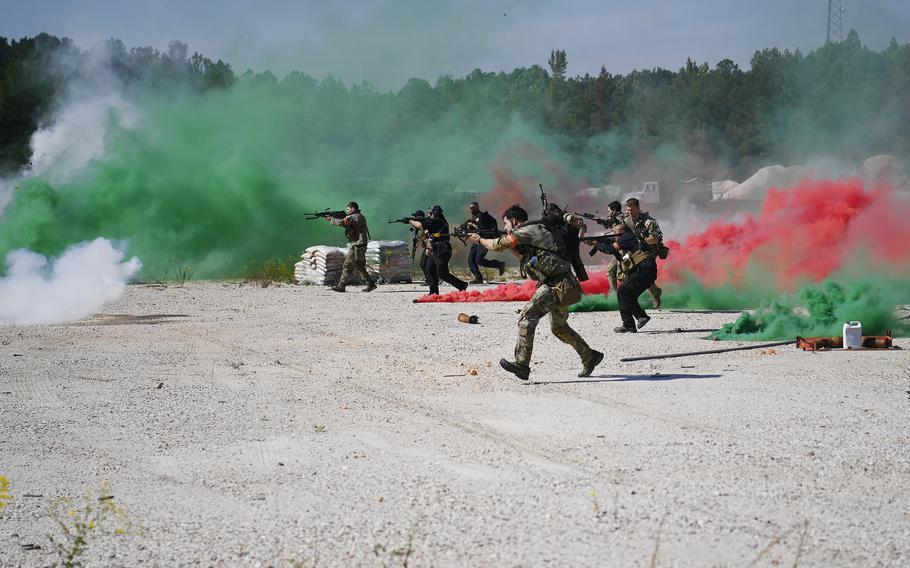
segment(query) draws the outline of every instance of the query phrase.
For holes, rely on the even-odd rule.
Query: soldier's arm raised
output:
[[[476,233],[472,233],[468,235],[468,240],[473,243],[477,243],[489,250],[498,252],[507,249],[513,249],[518,246],[518,241],[511,233],[497,238],[482,238]]]

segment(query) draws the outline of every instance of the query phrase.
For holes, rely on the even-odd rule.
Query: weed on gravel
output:
[[[408,532],[406,544],[395,548],[388,548],[385,544],[377,543],[373,548],[373,552],[384,568],[395,566],[400,566],[403,568],[408,568],[410,560],[414,552],[414,537],[419,521],[415,521],[411,526]]]
[[[83,566],[83,555],[93,539],[103,534],[119,537],[125,535],[131,527],[131,523],[127,516],[125,509],[117,504],[107,483],[103,483],[98,491],[87,492],[79,499],[64,497],[52,501],[50,516],[59,529],[60,535],[49,535],[50,542],[59,556],[60,564],[67,568]]]
[[[9,483],[8,479],[4,476],[0,475],[0,513],[12,499],[9,491]]]

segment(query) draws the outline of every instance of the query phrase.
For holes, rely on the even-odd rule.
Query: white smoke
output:
[[[48,324],[79,320],[97,311],[106,304],[117,300],[123,293],[128,280],[140,270],[141,263],[136,256],[124,262],[125,252],[106,239],[100,238],[71,246],[57,259],[49,260],[42,255],[23,249],[12,251],[6,257],[6,277],[0,277],[0,321],[22,324]]]
[[[87,60],[81,64],[66,60],[56,61],[55,65],[81,69],[67,86],[59,107],[48,122],[40,126],[32,135],[30,141],[31,161],[12,178],[0,178],[0,220],[6,207],[14,199],[16,189],[23,190],[26,181],[31,178],[45,179],[54,188],[77,178],[91,163],[104,158],[109,134],[113,127],[133,130],[140,122],[141,114],[136,106],[123,95],[123,86],[110,69],[110,56],[104,46],[87,53]]]
[[[80,93],[71,97],[71,101],[56,115],[52,124],[35,132],[31,139],[31,167],[23,173],[27,176],[46,178],[53,187],[71,180],[93,161],[103,157],[105,153],[105,139],[109,128],[114,124],[127,128],[133,128],[138,122],[139,114],[135,106],[125,100],[118,91],[109,91],[102,93]]]

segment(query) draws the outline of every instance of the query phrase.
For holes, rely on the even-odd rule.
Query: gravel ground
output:
[[[0,566],[47,566],[59,561],[48,535],[62,535],[50,512],[61,497],[74,497],[73,512],[116,504],[124,513],[88,531],[87,564],[113,566],[541,566],[905,566],[910,564],[910,358],[907,351],[805,353],[792,346],[649,362],[619,363],[619,357],[714,348],[703,336],[736,314],[654,311],[646,333],[615,335],[616,312],[573,314],[569,322],[607,358],[589,379],[578,379],[575,353],[552,337],[545,322],[538,331],[531,384],[524,384],[497,367],[513,350],[518,303],[412,305],[418,286],[383,286],[374,293],[335,294],[322,287],[264,287],[227,283],[195,283],[182,287],[159,288],[135,285],[105,312],[71,325],[0,327],[0,473],[9,479],[12,499],[0,514]],[[480,326],[456,322],[460,310],[480,317]],[[99,502],[80,495],[110,493],[115,499]],[[72,526],[65,507],[57,518]]]

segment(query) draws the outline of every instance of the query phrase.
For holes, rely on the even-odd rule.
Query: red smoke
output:
[[[494,188],[478,199],[482,209],[487,209],[498,221],[502,212],[512,205],[518,204],[525,208],[531,217],[535,218],[542,212],[538,184],[542,183],[550,202],[555,203],[562,207],[568,203],[573,210],[586,211],[597,207],[589,196],[578,191],[591,184],[579,179],[571,179],[566,175],[565,168],[558,162],[550,158],[542,149],[525,142],[506,149],[497,157],[491,168],[494,180]],[[519,168],[537,170],[538,174],[520,174],[515,171]]]
[[[517,284],[513,283],[503,284],[491,289],[481,291],[477,290],[457,291],[441,295],[427,295],[419,298],[415,301],[419,303],[440,302],[483,302],[506,301],[528,301],[537,289],[536,282],[528,280]],[[589,280],[580,283],[585,294],[608,294],[610,289],[609,278],[605,272],[589,271]]]
[[[773,189],[769,191],[760,214],[746,216],[742,221],[734,223],[714,222],[703,232],[689,236],[683,244],[670,242],[670,257],[661,264],[660,282],[679,282],[686,273],[710,288],[726,284],[740,285],[767,277],[778,291],[791,291],[802,283],[820,281],[835,271],[875,267],[876,272],[907,274],[910,270],[910,225],[906,221],[910,212],[910,204],[883,187],[866,192],[860,179],[805,181],[791,189]]]

